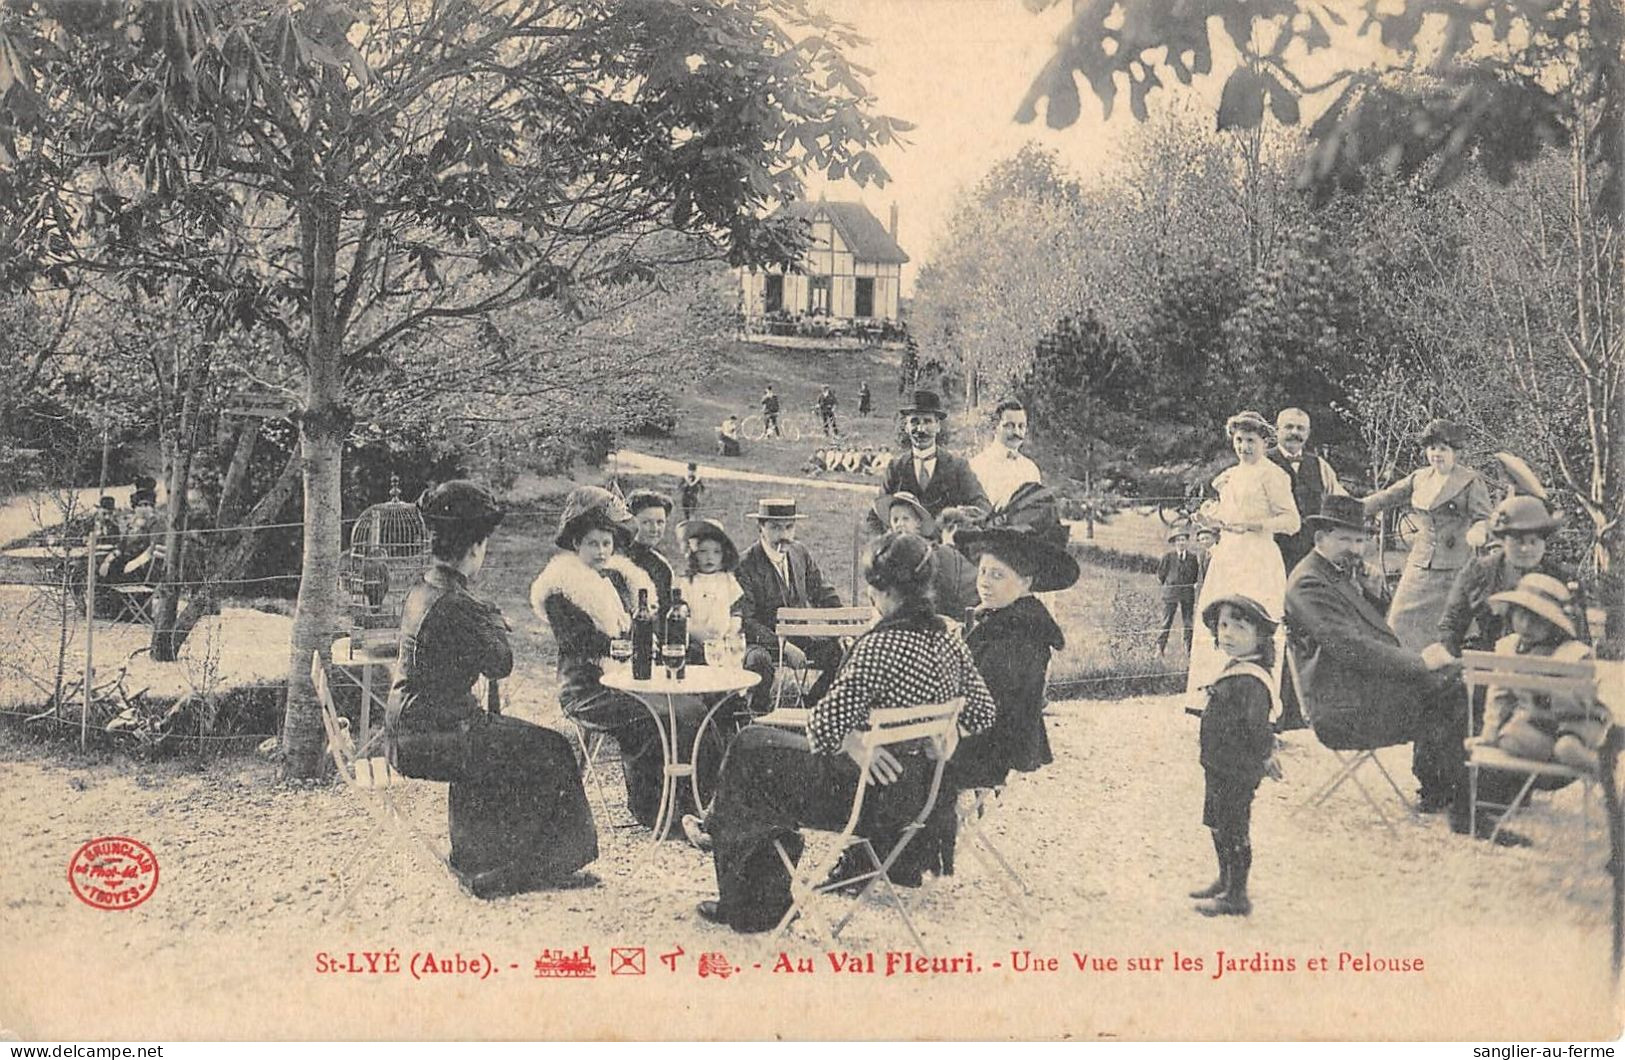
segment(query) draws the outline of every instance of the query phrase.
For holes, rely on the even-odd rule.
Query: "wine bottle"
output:
[[[647,589],[639,589],[638,594],[638,605],[632,620],[632,675],[634,680],[645,681],[652,679],[654,650],[655,617],[649,606]]]
[[[662,652],[668,676],[675,680],[681,680],[685,677],[689,640],[688,628],[690,617],[690,606],[683,600],[681,590],[673,588],[672,593],[672,602],[664,618],[662,634]]]

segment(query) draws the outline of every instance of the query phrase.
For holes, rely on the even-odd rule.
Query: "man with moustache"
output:
[[[994,411],[995,435],[993,442],[969,460],[969,464],[994,508],[1004,508],[1019,487],[1028,483],[1042,483],[1041,472],[1035,463],[1020,452],[1028,436],[1028,414],[1020,400],[1010,398],[1000,402]]]
[[[910,448],[889,461],[880,492],[882,496],[905,492],[912,494],[933,517],[938,517],[948,508],[975,508],[982,516],[993,510],[987,494],[967,460],[939,446],[947,413],[938,394],[927,390],[914,391],[913,402],[899,411],[902,424],[902,439]],[[871,513],[870,528],[875,534],[885,531]]]
[[[1324,496],[1318,513],[1307,517],[1315,545],[1288,579],[1285,607],[1289,641],[1316,736],[1327,747],[1338,750],[1365,749],[1413,741],[1413,771],[1420,785],[1420,810],[1436,813],[1451,806],[1462,769],[1466,698],[1457,679],[1461,663],[1441,653],[1432,661],[1402,648],[1387,623],[1382,603],[1369,594],[1363,582],[1363,552],[1370,538],[1361,502],[1348,496]]]
[[[1311,427],[1310,417],[1303,409],[1293,407],[1280,411],[1276,423],[1277,445],[1266,452],[1267,458],[1287,472],[1299,513],[1319,512],[1324,495],[1347,495],[1327,460],[1306,449]],[[1314,549],[1314,530],[1305,522],[1295,534],[1275,534],[1275,540],[1282,556],[1285,571],[1289,578],[1297,564]],[[1283,672],[1280,694],[1281,713],[1275,725],[1278,732],[1306,728],[1298,695],[1288,673]]]
[[[772,688],[778,656],[777,617],[779,608],[841,607],[840,597],[826,580],[807,548],[795,541],[798,522],[803,519],[793,498],[762,498],[756,511],[746,516],[758,523],[758,541],[746,549],[733,573],[743,593],[740,604],[747,647],[744,668],[762,675],[762,679],[751,691],[751,709],[759,713],[771,708]],[[808,704],[816,702],[827,688],[843,658],[839,641],[833,638],[793,638],[784,643],[784,663],[799,671],[810,666],[820,673],[805,699]]]

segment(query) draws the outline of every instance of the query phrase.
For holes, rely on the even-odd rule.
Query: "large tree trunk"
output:
[[[307,383],[304,410],[299,420],[304,477],[303,565],[292,635],[282,742],[282,772],[285,777],[307,778],[319,775],[325,745],[319,707],[310,678],[312,653],[328,657],[338,621],[341,536],[341,471],[343,446],[350,420],[344,403],[339,334],[335,318],[337,216],[332,205],[316,203],[307,208],[301,220],[311,294],[310,329],[305,357]]]

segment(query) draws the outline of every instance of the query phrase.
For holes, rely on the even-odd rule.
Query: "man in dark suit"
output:
[[[1458,681],[1459,661],[1441,659],[1434,665],[1402,648],[1388,625],[1380,602],[1370,595],[1362,581],[1362,553],[1370,537],[1360,501],[1332,494],[1323,498],[1320,512],[1304,520],[1313,528],[1314,547],[1292,572],[1287,585],[1285,608],[1290,650],[1297,662],[1303,700],[1317,738],[1330,749],[1366,749],[1413,741],[1413,771],[1420,785],[1420,810],[1437,813],[1451,806],[1462,771],[1466,700]]]
[[[1158,576],[1164,608],[1164,614],[1158,642],[1159,655],[1164,653],[1177,615],[1183,610],[1183,632],[1188,655],[1192,646],[1196,585],[1200,572],[1200,559],[1190,546],[1190,528],[1185,524],[1170,529],[1168,539],[1172,546],[1159,561]]]
[[[759,712],[769,709],[779,650],[776,629],[779,608],[840,607],[840,597],[825,579],[807,548],[795,541],[797,523],[806,517],[798,513],[794,498],[766,498],[759,500],[757,511],[746,516],[757,522],[759,539],[744,552],[733,574],[743,591],[741,608],[747,649],[744,667],[763,676],[751,693],[752,710]],[[816,668],[820,674],[806,698],[809,704],[817,701],[831,682],[843,658],[839,641],[832,638],[792,638],[784,644],[784,662],[795,669]]]
[[[910,448],[892,459],[888,464],[880,495],[908,492],[918,499],[933,517],[939,517],[946,508],[976,508],[983,516],[993,509],[985,491],[966,459],[939,447],[939,441],[947,414],[939,396],[931,391],[915,390],[913,402],[900,410],[904,438]],[[870,530],[878,534],[885,530],[871,515]]]

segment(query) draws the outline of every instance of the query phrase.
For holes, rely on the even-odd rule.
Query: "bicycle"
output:
[[[1167,527],[1199,521],[1210,521],[1217,506],[1216,500],[1204,498],[1202,486],[1198,485],[1188,486],[1183,497],[1176,500],[1160,499],[1157,508],[1157,514],[1163,525]]]
[[[750,441],[759,442],[769,437],[765,416],[761,413],[752,413],[744,418],[741,424],[741,436]],[[773,437],[788,441],[801,441],[803,436],[801,425],[794,417],[788,417],[781,413],[778,418],[778,431]]]

